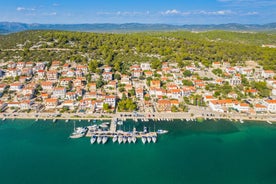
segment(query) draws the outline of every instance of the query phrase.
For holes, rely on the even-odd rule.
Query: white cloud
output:
[[[24,11],[26,9],[23,7],[17,7],[16,10],[19,11]]]
[[[171,10],[168,10],[164,12],[161,12],[165,15],[177,14],[181,14],[181,12],[175,9]]]
[[[258,12],[254,12],[256,11],[252,12],[248,12],[243,15],[258,15],[260,13]]]
[[[52,6],[56,7],[59,6],[61,6],[57,3],[53,3]]]
[[[35,11],[37,9],[33,8],[29,8],[21,7],[17,7],[16,10],[19,11]]]
[[[119,11],[115,12],[98,12],[95,14],[100,15],[110,15],[125,16],[136,16],[149,15],[150,13],[150,11],[143,12],[133,11]]]
[[[180,11],[175,9],[170,9],[172,10],[167,10],[163,12],[161,12],[161,14],[166,16],[167,15],[189,15],[193,12],[184,11]]]
[[[227,15],[234,14],[236,13],[230,10],[219,10],[217,11],[202,11],[198,12],[198,14],[211,15]]]
[[[160,13],[165,16],[172,15],[177,15],[181,16],[190,15],[227,15],[234,14],[236,13],[230,10],[225,10],[211,11],[207,11],[203,10],[199,11],[181,11],[174,9],[170,10],[167,10],[163,12]]]
[[[44,13],[41,15],[48,16],[53,16],[57,15],[57,12],[51,12],[49,13]]]

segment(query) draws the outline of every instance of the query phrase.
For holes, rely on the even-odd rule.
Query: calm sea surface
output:
[[[146,122],[134,123],[129,121],[119,128],[125,130],[131,129],[135,126],[140,131],[145,124],[150,130],[157,129],[168,129],[169,133],[158,137],[158,142],[143,145],[139,139],[136,144],[113,144],[111,140],[105,145],[91,144],[89,138],[73,139],[68,138],[73,129],[73,123],[61,121],[54,123],[50,121],[12,120],[0,121],[0,184],[41,184],[102,183],[118,183],[122,184],[149,183],[166,184],[170,183],[201,184],[209,183],[216,184],[231,184],[235,183],[250,184],[276,184],[276,125],[258,122],[233,123],[225,121],[183,122],[179,121],[169,122]],[[83,121],[77,122],[77,126],[91,125]]]

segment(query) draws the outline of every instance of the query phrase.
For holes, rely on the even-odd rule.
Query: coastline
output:
[[[178,120],[194,121],[209,120],[226,120],[243,123],[243,121],[260,121],[270,123],[268,124],[276,123],[276,114],[260,114],[256,115],[236,114],[211,113],[202,115],[199,114],[191,115],[191,113],[170,113],[172,112],[166,113],[139,113],[139,115],[134,115],[132,113],[124,112],[126,113],[104,114],[90,114],[85,116],[84,114],[61,114],[59,117],[54,114],[34,114],[22,113],[18,114],[14,113],[10,114],[0,114],[0,118],[4,121],[6,119],[17,119],[36,120],[34,121],[41,120],[54,120],[52,121],[61,120],[88,120],[86,121],[95,120],[111,120],[115,118],[125,120],[130,119],[135,121],[140,120],[165,120],[169,121]]]

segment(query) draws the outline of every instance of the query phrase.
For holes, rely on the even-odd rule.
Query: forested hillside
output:
[[[201,62],[208,67],[214,61],[228,61],[233,65],[236,63],[242,64],[247,60],[254,60],[263,65],[265,69],[272,69],[276,71],[276,48],[261,47],[264,45],[276,45],[276,34],[260,33],[245,33],[237,32],[217,31],[201,32],[197,33],[180,31],[174,32],[151,32],[129,33],[94,33],[78,32],[56,31],[27,31],[1,36],[0,37],[0,50],[1,48],[0,58],[4,61],[14,60],[33,61],[45,61],[58,60],[62,61],[69,60],[79,62],[94,62],[112,65],[119,70],[127,70],[129,65],[135,62],[148,61],[153,62],[156,67],[160,67],[160,62],[165,61],[177,61],[180,67],[185,65],[190,60]]]

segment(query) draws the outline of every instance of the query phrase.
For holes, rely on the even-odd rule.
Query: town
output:
[[[1,77],[0,89],[0,108],[3,116],[8,117],[22,116],[27,117],[30,113],[37,117],[46,114],[56,115],[67,114],[65,118],[76,117],[112,117],[108,115],[126,112],[135,112],[143,114],[168,113],[188,113],[191,117],[200,111],[200,115],[212,116],[212,113],[225,113],[245,115],[268,115],[276,113],[276,83],[274,70],[265,70],[253,61],[248,61],[240,66],[231,66],[229,62],[223,61],[213,62],[211,67],[206,67],[200,63],[196,62],[190,62],[179,68],[178,63],[170,62],[160,62],[160,68],[154,69],[151,63],[145,62],[131,65],[127,74],[122,74],[117,71],[111,66],[103,65],[97,68],[97,72],[92,72],[90,66],[73,62],[65,61],[37,62],[19,62],[5,62],[1,63],[0,77]]]

